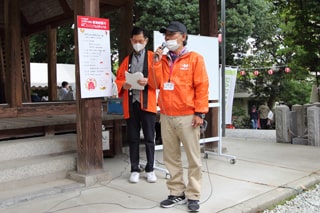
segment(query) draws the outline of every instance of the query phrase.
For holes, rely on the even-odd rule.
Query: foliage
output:
[[[232,123],[235,127],[237,129],[246,129],[250,128],[250,118],[247,114],[245,110],[241,105],[242,104],[234,102],[233,108],[232,111]]]
[[[233,65],[241,64],[241,61],[236,60],[239,57],[233,57],[238,54],[241,55],[246,54],[249,46],[247,42],[248,37],[255,38],[257,42],[264,40],[265,36],[273,32],[269,31],[270,25],[269,23],[273,20],[271,15],[268,12],[268,3],[264,0],[231,0],[226,2],[226,64]]]
[[[152,0],[148,1],[140,0],[135,0],[134,11],[135,25],[143,27],[149,34],[149,48],[151,48],[153,41],[153,35],[151,34],[153,31],[157,31],[162,27],[167,26],[170,21],[180,21],[186,25],[189,34],[199,34],[199,0],[164,0],[160,1]]]
[[[291,49],[293,54],[292,58],[295,63],[309,71],[320,71],[320,52],[319,48],[320,44],[320,18],[319,14],[320,8],[320,1],[310,0],[291,1],[281,0],[270,0],[275,6],[274,11],[282,17],[283,21],[280,27],[283,32],[285,42],[287,46]]]
[[[120,37],[120,26],[121,28],[120,22],[119,11],[110,11],[112,12],[108,12],[102,15],[102,18],[108,18],[110,22],[110,39],[111,57],[112,71],[115,75],[117,68],[118,70],[119,62],[118,57],[120,42],[118,38]]]
[[[242,65],[242,69],[246,69],[251,71],[244,76],[239,76],[239,80],[244,87],[251,91],[254,97],[259,100],[263,100],[268,102],[269,107],[273,106],[275,101],[282,101],[288,104],[308,103],[310,95],[311,87],[312,82],[308,82],[312,79],[309,72],[312,66],[316,65],[319,61],[319,50],[314,49],[315,42],[307,42],[310,40],[315,41],[312,36],[308,37],[305,33],[299,33],[299,26],[296,30],[296,23],[301,22],[301,17],[291,15],[302,13],[296,11],[289,15],[287,12],[291,10],[286,6],[287,1],[272,1],[273,5],[268,5],[269,14],[267,19],[271,21],[264,25],[271,32],[259,33],[263,37],[255,36],[255,42],[252,51],[253,54],[241,61]],[[285,66],[291,67],[292,72],[286,74],[284,71]],[[272,67],[275,73],[271,76],[266,71]],[[253,76],[252,72],[256,69],[260,72],[258,76]],[[314,53],[318,55],[317,63],[314,60]],[[308,20],[304,19],[306,21],[304,25],[308,25]],[[317,31],[315,29],[307,31]],[[312,53],[308,50],[312,48]],[[291,22],[287,21],[291,18]],[[303,39],[299,38],[303,35]],[[297,42],[302,40],[305,42]],[[317,47],[320,47],[318,42]],[[306,9],[304,12],[307,13]]]
[[[47,38],[45,32],[40,32],[40,33],[32,35],[30,38],[30,61],[33,62],[42,63],[46,63],[47,61],[47,50],[46,46],[47,42]]]
[[[57,63],[75,64],[74,63],[75,59],[74,52],[74,30],[70,27],[72,26],[62,26],[57,28]],[[39,32],[41,33],[34,34],[30,36],[30,60],[31,62],[42,63],[47,63],[48,59],[47,52],[47,37],[46,32]]]
[[[74,29],[69,25],[67,26],[63,26],[58,28],[57,31],[57,62],[59,63],[74,64],[75,62],[74,49],[75,51],[74,40]]]
[[[291,106],[295,104],[299,104],[302,105],[308,103],[309,103],[312,86],[312,82],[308,82],[307,80],[300,81],[290,80],[288,81],[284,81],[282,82],[283,86],[285,89],[283,92],[279,94],[278,100],[282,101],[289,106]]]

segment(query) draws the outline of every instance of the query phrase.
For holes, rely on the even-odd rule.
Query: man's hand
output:
[[[192,122],[192,126],[195,128],[203,124],[203,119],[196,115],[194,115]]]
[[[163,47],[161,46],[159,46],[154,53],[155,54],[154,59],[155,62],[159,62],[161,60],[163,53]]]
[[[136,82],[141,86],[146,86],[148,82],[148,78],[142,78],[144,79],[140,79]]]
[[[131,84],[130,84],[126,82],[125,82],[122,87],[123,89],[127,90],[131,88],[132,87]]]

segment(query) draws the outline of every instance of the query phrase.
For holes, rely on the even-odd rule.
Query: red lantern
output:
[[[255,76],[258,76],[259,75],[259,71],[257,70],[255,70],[254,73]]]
[[[245,71],[243,70],[241,70],[240,73],[241,76],[245,75]]]
[[[285,71],[287,73],[291,72],[291,70],[288,66],[287,68],[286,66]]]
[[[269,69],[268,72],[269,75],[272,75],[273,74],[273,70],[271,69]]]

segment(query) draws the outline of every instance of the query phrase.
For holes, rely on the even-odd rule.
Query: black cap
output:
[[[166,28],[162,28],[159,30],[161,34],[162,33],[166,33],[166,31],[176,32],[187,33],[187,30],[185,25],[180,22],[176,21],[172,21]]]

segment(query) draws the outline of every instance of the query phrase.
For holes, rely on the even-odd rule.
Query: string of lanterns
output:
[[[242,76],[246,75],[246,71],[245,70],[254,70],[253,73],[256,77],[257,76],[261,73],[258,71],[263,69],[264,70],[268,69],[267,72],[269,75],[273,75],[274,73],[275,71],[276,73],[275,69],[279,68],[278,69],[282,67],[273,67],[273,68],[246,68],[244,71],[244,69],[240,69],[240,72],[239,72],[241,76]],[[284,70],[285,73],[290,73],[291,71],[292,70],[288,67],[285,67]]]

